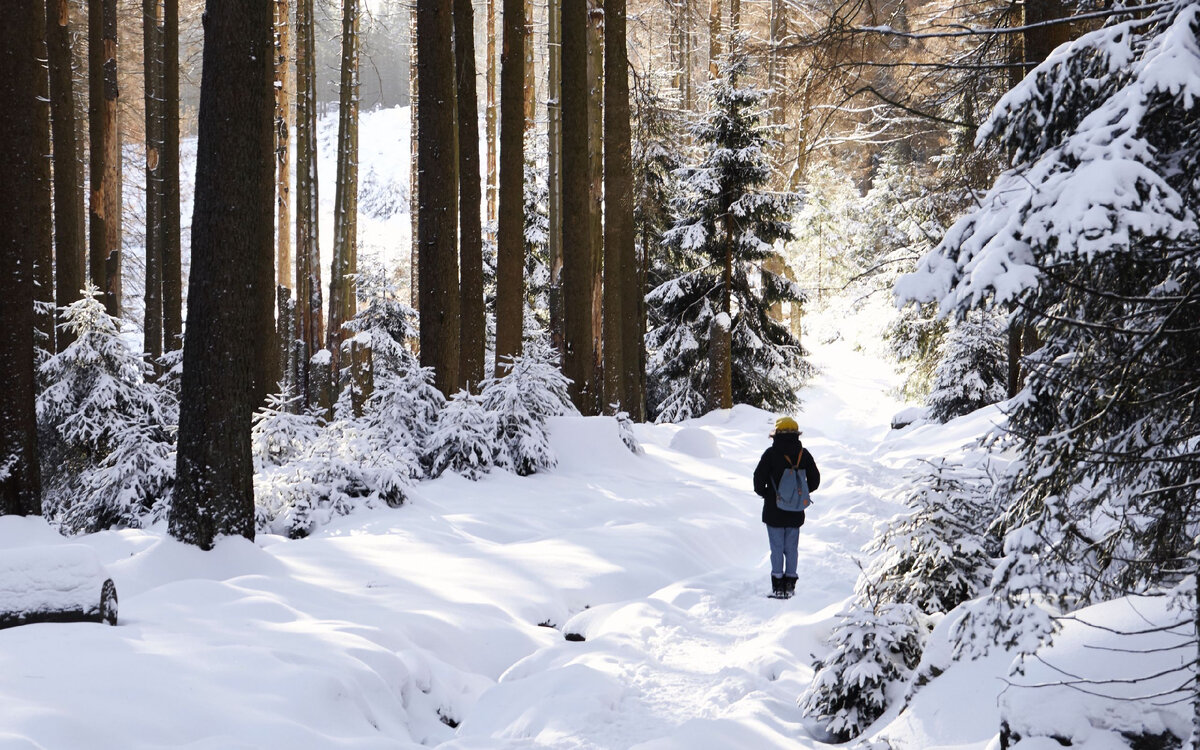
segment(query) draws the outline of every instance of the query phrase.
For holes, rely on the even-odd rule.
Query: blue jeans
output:
[[[770,556],[772,576],[796,578],[799,531],[799,527],[779,527],[767,526],[770,546]]]

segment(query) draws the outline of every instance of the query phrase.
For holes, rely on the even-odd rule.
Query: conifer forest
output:
[[[1200,0],[8,0],[0,28],[0,729],[0,748],[383,748],[633,750],[845,747],[866,750],[1200,750]]]

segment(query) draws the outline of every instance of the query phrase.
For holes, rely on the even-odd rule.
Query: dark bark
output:
[[[270,3],[243,3],[238,0],[209,0],[204,17],[205,30],[194,214],[192,225],[192,264],[188,294],[188,335],[185,339],[175,495],[169,523],[172,536],[209,550],[219,534],[254,536],[253,468],[250,436],[262,337],[272,332],[259,330],[262,308],[273,310],[273,172],[272,9]]]
[[[143,58],[146,144],[146,225],[145,238],[144,351],[154,362],[161,357],[163,350],[162,258],[164,224],[162,212],[164,201],[161,156],[163,149],[163,117],[162,44],[163,30],[160,25],[161,0],[143,0]]]
[[[328,311],[328,347],[332,356],[332,376],[336,383],[341,364],[341,344],[345,337],[342,325],[353,317],[356,311],[356,286],[353,275],[357,273],[358,115],[359,67],[358,32],[360,11],[358,0],[343,0],[342,46],[336,186],[334,217],[334,239]]]
[[[121,177],[120,142],[117,116],[118,92],[117,63],[117,15],[116,0],[89,0],[88,6],[90,181],[89,219],[91,279],[101,292],[106,309],[111,316],[119,317],[121,301]]]
[[[419,213],[418,217],[419,271],[420,357],[422,366],[434,367],[436,386],[446,395],[452,394],[458,385],[460,292],[458,284],[457,207],[458,188],[455,72],[453,42],[453,21],[450,4],[436,0],[417,0],[417,47],[421,103],[418,118]]]
[[[592,300],[595,280],[592,270],[594,250],[589,220],[591,214],[588,124],[588,101],[587,0],[562,0],[561,20],[562,198],[562,214],[570,219],[562,221],[564,349],[562,353],[564,373],[571,379],[570,394],[575,405],[583,414],[595,414],[598,399],[593,390],[594,377]]]
[[[290,0],[273,0],[275,30],[274,44],[275,143],[276,181],[276,295],[277,299],[276,324],[276,337],[278,352],[278,372],[285,393],[295,395],[296,384],[294,355],[295,349],[294,303],[291,297],[293,281],[290,155],[289,147],[292,119],[290,106],[292,81],[290,67],[293,54],[291,42]]]
[[[547,93],[548,175],[548,215],[549,231],[548,244],[549,266],[549,315],[551,344],[561,354],[563,350],[562,257],[561,151],[562,145],[561,100],[561,57],[560,53],[561,25],[560,10],[561,0],[548,0],[548,89]]]
[[[37,160],[35,166],[39,174],[39,189],[35,195],[34,208],[34,232],[29,238],[35,245],[35,298],[39,306],[35,311],[35,324],[38,330],[39,345],[49,352],[55,352],[55,313],[53,227],[50,154],[51,148],[49,90],[48,69],[44,62],[48,57],[45,43],[46,27],[45,7],[40,0],[31,0],[39,6],[37,12],[37,77],[38,99],[36,115]]]
[[[591,354],[593,363],[591,391],[596,404],[586,414],[598,414],[609,406],[604,399],[604,369],[602,345],[603,341],[604,238],[603,219],[603,108],[604,86],[604,43],[605,21],[602,0],[588,0],[588,23],[587,34],[588,56],[588,109],[589,201],[589,232],[591,236],[592,311]]]
[[[644,400],[640,379],[642,337],[639,316],[642,293],[635,245],[629,89],[626,8],[626,0],[606,0],[604,141],[605,215],[605,278],[606,312],[610,303],[621,312],[605,334],[606,378],[609,367],[620,368],[615,377],[617,402],[636,421],[644,421]],[[611,364],[608,360],[609,342],[619,342],[620,354]]]
[[[67,0],[47,0],[47,54],[49,65],[50,99],[53,146],[54,240],[56,257],[56,305],[63,307],[79,299],[86,280],[86,241],[84,200],[80,154],[76,130],[77,104],[74,89],[71,39],[69,20],[70,7]],[[58,330],[56,350],[63,351],[74,339],[67,330]]]
[[[296,185],[296,283],[296,324],[299,343],[297,355],[298,380],[297,386],[306,406],[312,406],[320,402],[323,396],[317,384],[323,379],[312,377],[312,358],[324,345],[319,245],[316,127],[315,56],[313,0],[298,0],[296,15],[296,74],[297,78],[296,115],[297,144]]]
[[[481,196],[481,186],[473,11],[471,0],[454,0],[455,52],[457,83],[459,166],[459,211],[461,302],[460,369],[460,386],[473,389],[483,379],[485,366],[485,315],[483,281]]]
[[[4,372],[5,386],[0,392],[0,514],[39,514],[41,510],[40,485],[35,409],[34,348],[34,245],[27,240],[35,230],[37,195],[50,186],[41,184],[42,176],[36,166],[38,143],[38,86],[41,16],[45,10],[39,3],[19,3],[8,11],[0,28],[0,134],[0,173],[5,176],[0,182],[0,321],[0,372]]]
[[[500,122],[500,179],[497,256],[496,349],[498,369],[505,357],[521,354],[524,298],[524,200],[523,195],[525,103],[525,20],[523,0],[503,0],[504,31],[501,63]]]
[[[163,149],[161,154],[163,189],[162,222],[162,274],[163,332],[165,350],[178,350],[182,345],[182,278],[181,255],[179,91],[179,33],[178,0],[163,0]]]

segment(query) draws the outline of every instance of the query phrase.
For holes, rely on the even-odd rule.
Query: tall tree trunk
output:
[[[36,193],[34,231],[29,239],[36,245],[35,276],[35,298],[38,304],[35,310],[35,322],[39,336],[39,345],[49,352],[56,351],[55,328],[56,316],[55,311],[53,226],[50,113],[50,91],[47,65],[46,30],[46,10],[42,0],[29,0],[38,4],[37,55],[37,80],[38,94],[36,118],[37,153],[39,157],[35,163],[42,189]]]
[[[695,107],[695,100],[693,82],[693,56],[694,48],[693,25],[693,0],[678,0],[682,3],[683,21],[682,78],[681,98],[684,111],[693,111]]]
[[[770,33],[767,84],[771,92],[769,102],[771,107],[770,122],[777,125],[782,123],[782,109],[785,63],[779,50],[787,30],[786,0],[771,0],[769,26]]]
[[[523,269],[524,263],[524,128],[526,120],[525,34],[526,28],[523,0],[503,0],[504,31],[501,64],[500,181],[497,256],[496,343],[497,371],[502,371],[504,357],[520,355],[522,348],[524,289]]]
[[[481,188],[477,84],[476,76],[473,9],[471,0],[454,0],[455,52],[457,83],[459,170],[459,212],[461,298],[460,357],[460,386],[468,389],[476,388],[483,379],[485,368],[485,317],[482,245]]]
[[[188,308],[188,332],[184,348],[175,496],[168,524],[173,537],[209,550],[219,534],[254,536],[253,464],[251,454],[251,417],[257,405],[255,391],[260,372],[260,342],[273,336],[273,322],[263,331],[262,309],[273,310],[273,175],[272,6],[268,2],[246,3],[239,0],[208,0],[204,20],[204,44]]]
[[[588,0],[588,27],[587,31],[589,88],[588,95],[589,200],[589,227],[592,264],[592,311],[591,315],[592,327],[591,355],[593,359],[593,382],[591,390],[596,400],[593,413],[599,413],[609,405],[603,401],[603,318],[604,232],[603,225],[604,191],[603,170],[604,37],[605,25],[603,0]]]
[[[70,6],[68,0],[47,0],[47,55],[49,64],[50,98],[53,138],[54,241],[56,256],[56,304],[62,308],[78,299],[85,284],[86,270],[86,239],[84,199],[79,145],[76,132],[77,103],[74,91],[71,37],[69,21]],[[57,350],[62,351],[75,339],[68,330],[58,330],[57,335]]]
[[[298,375],[298,389],[304,396],[304,405],[309,406],[319,403],[324,395],[320,387],[323,378],[313,378],[311,358],[323,348],[322,302],[318,213],[318,190],[316,128],[315,58],[313,0],[298,0],[296,14],[297,128],[296,211],[296,324],[299,343],[297,355]]]
[[[710,0],[709,25],[709,69],[710,81],[719,78],[719,66],[718,61],[722,51],[721,46],[722,24],[722,0]]]
[[[710,376],[711,380],[710,407],[714,409],[728,409],[732,407],[732,382],[731,373],[732,347],[731,334],[732,320],[731,297],[733,253],[735,237],[735,228],[730,206],[725,205],[722,214],[722,229],[725,257],[722,272],[722,295],[720,313],[714,320],[710,328]]]
[[[420,358],[422,366],[434,367],[435,386],[444,394],[451,395],[458,385],[460,292],[458,284],[457,207],[458,175],[456,91],[453,40],[453,19],[450,4],[439,0],[417,0],[418,59],[422,104],[419,111],[418,132],[419,205],[418,232],[420,259]]]
[[[548,145],[548,205],[549,311],[551,344],[561,354],[564,348],[563,327],[562,271],[563,263],[562,240],[561,157],[562,144],[561,97],[561,0],[548,0],[548,60],[547,123]]]
[[[0,171],[0,261],[0,335],[0,372],[4,373],[5,387],[0,390],[0,514],[41,514],[41,496],[35,408],[34,347],[34,281],[35,247],[28,239],[37,229],[35,223],[39,194],[50,189],[37,166],[40,139],[39,96],[40,59],[45,8],[41,3],[24,2],[7,9],[0,31],[0,117]]]
[[[603,337],[605,404],[617,403],[635,419],[641,421],[637,388],[638,351],[640,326],[637,319],[639,288],[633,218],[633,192],[626,11],[626,0],[605,0],[604,113],[604,333]]]
[[[146,197],[144,324],[144,337],[143,350],[156,364],[163,353],[162,255],[163,241],[163,219],[162,210],[164,201],[161,156],[164,147],[162,106],[163,102],[161,0],[143,0],[142,8],[146,159]]]
[[[418,239],[419,199],[419,169],[418,165],[419,145],[418,128],[419,110],[419,88],[417,34],[417,14],[415,6],[410,6],[409,23],[409,94],[410,116],[410,281],[410,305],[415,308],[419,308],[420,249]]]
[[[533,0],[524,0],[523,15],[524,19],[523,48],[524,63],[523,68],[524,103],[525,119],[524,127],[527,132],[532,133],[536,130],[537,108],[534,19],[534,5]]]
[[[356,287],[353,275],[357,273],[358,122],[359,97],[359,56],[358,49],[359,7],[358,0],[343,0],[342,46],[336,187],[334,217],[334,240],[330,287],[328,322],[328,347],[332,356],[332,377],[337,383],[341,360],[341,345],[344,338],[343,324],[353,318],[357,310]]]
[[[169,350],[177,350],[182,347],[182,286],[180,196],[179,55],[179,31],[178,0],[163,0],[163,150],[161,155],[163,187],[162,280],[163,323],[164,346]]]
[[[564,347],[563,354],[564,373],[571,379],[570,394],[575,405],[583,414],[595,414],[599,394],[594,393],[594,376],[592,299],[594,286],[592,233],[588,218],[591,214],[588,107],[588,0],[562,0],[561,15],[562,202],[563,216],[572,218],[562,222]]]
[[[116,0],[89,0],[89,109],[91,197],[89,204],[91,279],[102,292],[105,309],[114,317],[120,317],[121,293],[121,169],[120,136],[118,127],[117,18]]]
[[[486,75],[485,82],[487,93],[486,97],[485,130],[487,146],[487,222],[490,227],[495,227],[498,220],[498,186],[499,182],[497,129],[498,125],[498,109],[497,93],[498,73],[497,69],[498,59],[496,44],[496,0],[486,0]]]
[[[295,350],[294,305],[291,297],[293,264],[292,253],[292,239],[290,153],[292,78],[291,72],[292,48],[291,43],[290,0],[274,0],[274,59],[276,199],[276,278],[278,369],[285,393],[295,395],[296,383],[292,381],[295,364],[292,356]]]

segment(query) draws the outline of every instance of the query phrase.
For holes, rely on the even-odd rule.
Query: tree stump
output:
[[[115,585],[92,549],[85,545],[62,545],[27,547],[0,551],[0,628],[43,622],[105,622],[117,625],[118,600]]]

